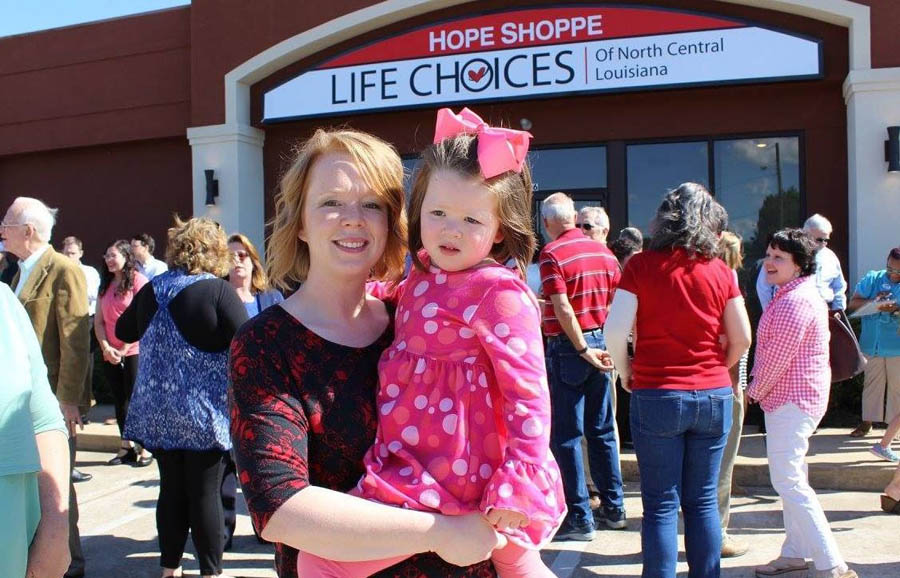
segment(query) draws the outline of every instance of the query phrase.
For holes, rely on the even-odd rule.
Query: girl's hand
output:
[[[516,511],[499,508],[492,508],[486,515],[487,519],[497,530],[515,529],[529,525],[529,521],[528,517]]]
[[[481,513],[473,513],[456,516],[437,516],[439,523],[436,527],[436,541],[433,551],[445,561],[458,566],[468,566],[489,559],[494,549],[504,548],[507,544],[506,537],[496,532]]]

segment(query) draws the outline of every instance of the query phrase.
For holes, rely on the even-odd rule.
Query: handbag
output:
[[[864,371],[867,361],[861,350],[856,336],[844,312],[840,310],[829,312],[829,328],[831,336],[829,346],[832,383],[843,381],[852,378]]]

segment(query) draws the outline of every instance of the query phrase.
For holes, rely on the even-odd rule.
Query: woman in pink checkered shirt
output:
[[[821,506],[808,482],[804,459],[809,447],[808,440],[826,411],[830,387],[829,336],[826,304],[817,291],[814,277],[816,244],[802,229],[786,229],[777,232],[770,238],[763,267],[767,282],[777,287],[775,295],[761,317],[757,332],[757,349],[748,396],[764,409],[767,434],[767,454],[772,483],[782,500],[786,537],[779,557],[768,564],[756,568],[756,577],[806,576],[808,572],[807,558],[813,560],[817,578],[856,578],[857,574],[846,565],[839,551]]]

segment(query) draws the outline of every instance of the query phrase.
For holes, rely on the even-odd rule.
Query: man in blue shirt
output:
[[[865,379],[862,397],[862,422],[850,435],[854,437],[864,437],[871,428],[872,422],[889,422],[900,413],[900,308],[900,247],[895,247],[889,252],[886,269],[868,272],[858,283],[847,310],[855,310],[874,300],[878,305],[878,313],[862,317],[862,330],[860,346],[868,361],[865,372]]]

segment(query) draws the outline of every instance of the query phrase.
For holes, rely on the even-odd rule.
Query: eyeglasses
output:
[[[23,226],[27,226],[30,224],[26,223],[10,224],[0,223],[0,228],[10,228]]]
[[[900,269],[896,269],[889,266],[886,267],[886,272],[889,274],[896,275],[900,275]]]
[[[231,252],[232,258],[236,258],[240,261],[242,261],[248,258],[250,253],[244,250],[240,250],[238,251],[233,251]]]
[[[830,240],[830,238],[820,237],[816,238],[813,239],[818,243],[823,244],[827,244]]]
[[[594,227],[594,226],[588,223],[583,223],[581,224],[576,224],[576,228],[582,229],[586,231],[591,231]]]

